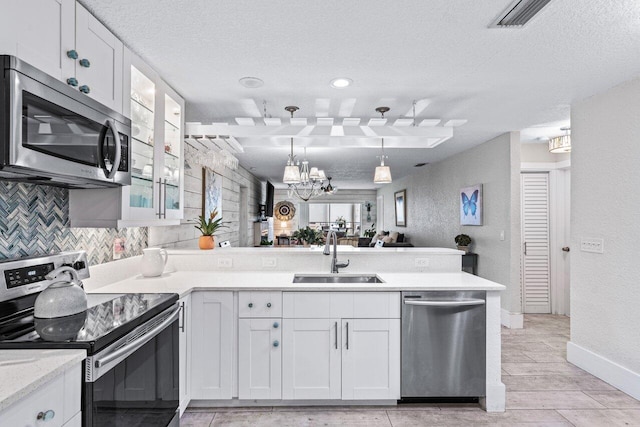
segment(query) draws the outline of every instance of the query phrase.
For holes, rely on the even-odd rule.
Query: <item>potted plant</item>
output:
[[[335,221],[335,223],[338,227],[339,228],[345,228],[346,222],[345,218],[343,216],[339,216]]]
[[[196,224],[194,227],[199,230],[202,234],[199,239],[199,248],[205,250],[214,249],[215,245],[215,242],[213,234],[219,229],[225,227],[221,217],[217,219],[213,219],[219,214],[216,208],[210,214],[207,220],[204,215],[198,216],[197,220],[191,221]]]
[[[376,235],[375,224],[374,222],[368,229],[364,230],[363,235],[363,237],[366,237],[371,238]]]
[[[457,246],[457,249],[460,250],[465,251],[465,253],[469,253],[469,245],[471,244],[472,240],[469,235],[463,234],[458,234],[454,239]]]
[[[292,233],[292,237],[300,243],[305,245],[309,245],[322,244],[323,240],[322,232],[311,228],[307,225],[305,228],[301,228],[297,230]]]

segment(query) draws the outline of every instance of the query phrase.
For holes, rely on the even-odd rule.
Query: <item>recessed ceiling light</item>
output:
[[[351,85],[353,82],[351,79],[347,78],[336,78],[332,80],[331,79],[330,85],[335,88],[342,89],[340,88],[345,88]]]
[[[243,86],[247,88],[253,89],[258,88],[264,85],[264,81],[256,77],[244,77],[240,79],[239,78],[239,83]]]

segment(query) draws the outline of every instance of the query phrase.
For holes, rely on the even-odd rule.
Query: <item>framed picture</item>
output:
[[[460,225],[475,225],[482,226],[482,183],[468,187],[460,189]]]
[[[406,190],[402,190],[394,193],[395,205],[395,210],[396,226],[406,227]]]
[[[222,175],[216,173],[212,170],[206,167],[203,167],[202,177],[203,179],[202,204],[202,215],[206,218],[208,218],[211,212],[215,209],[217,210],[219,218],[222,214]]]

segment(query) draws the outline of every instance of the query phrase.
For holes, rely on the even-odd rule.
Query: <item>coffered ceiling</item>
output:
[[[204,123],[221,122],[236,124],[236,117],[253,117],[260,127],[264,116],[288,120],[287,104],[301,107],[296,114],[314,124],[317,118],[332,117],[337,124],[345,117],[361,117],[361,125],[378,116],[374,108],[387,105],[391,109],[385,116],[392,122],[401,117],[413,118],[413,102],[417,100],[416,121],[438,118],[440,127],[450,120],[467,120],[463,125],[453,128],[453,137],[434,148],[389,147],[386,151],[393,176],[397,179],[415,171],[414,164],[436,162],[508,131],[521,131],[525,141],[561,134],[560,127],[568,124],[571,104],[640,74],[640,3],[634,0],[553,0],[523,28],[499,29],[487,27],[514,0],[409,0],[398,2],[375,0],[310,2],[287,0],[258,1],[164,0],[80,0],[91,11],[155,69],[187,100],[187,121]],[[379,138],[364,138],[343,148],[338,137],[330,143],[320,138],[301,138],[296,144],[296,154],[302,157],[302,146],[306,146],[308,160],[334,177],[333,183],[342,188],[376,188],[372,181],[379,150]],[[237,140],[247,148],[238,157],[242,165],[258,176],[280,184],[290,139],[274,137],[244,137]],[[263,79],[264,86],[250,90],[237,81],[246,75]],[[334,77],[348,77],[354,81],[350,88],[338,89],[329,86]]]

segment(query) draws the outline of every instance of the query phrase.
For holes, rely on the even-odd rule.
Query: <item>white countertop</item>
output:
[[[0,350],[0,411],[6,408],[29,394],[50,380],[54,379],[68,369],[86,358],[86,350],[35,350]]]
[[[499,291],[506,289],[503,285],[463,272],[447,273],[396,273],[386,272],[376,274],[385,282],[372,284],[350,283],[335,284],[317,283],[292,283],[294,272],[243,271],[234,272],[212,271],[177,271],[164,273],[160,277],[146,278],[140,275],[91,290],[90,293],[177,293],[182,297],[193,291],[202,290],[255,290],[316,291],[359,291],[446,290],[476,290]],[[338,274],[345,276],[360,273],[352,271]],[[321,273],[314,271],[307,274],[316,275]],[[304,272],[297,272],[294,274],[304,274]]]

